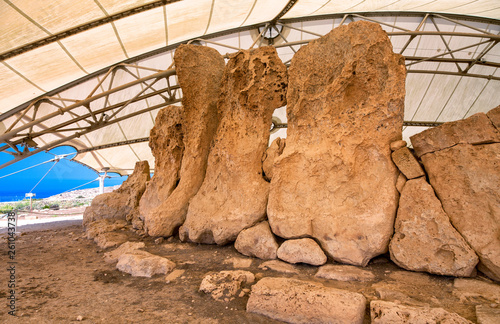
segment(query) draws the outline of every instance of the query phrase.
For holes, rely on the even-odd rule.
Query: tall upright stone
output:
[[[221,80],[225,64],[224,59],[215,49],[203,46],[191,45],[180,45],[175,52],[174,59],[178,80],[183,92],[183,122],[182,126],[184,149],[179,176],[179,182],[177,186],[166,200],[151,212],[151,216],[146,219],[145,225],[150,236],[171,236],[176,228],[184,222],[190,200],[198,191],[205,176],[209,148],[217,127],[218,120],[217,115],[217,102],[220,92]]]
[[[92,201],[91,205],[85,209],[83,216],[83,225],[85,226],[94,221],[102,219],[119,220],[124,220],[138,213],[139,202],[146,189],[146,185],[150,178],[150,170],[148,161],[140,161],[135,164],[134,171],[120,187],[112,192],[108,193],[104,193],[95,197]]]
[[[168,198],[179,182],[179,174],[184,148],[182,128],[182,107],[173,106],[169,106],[160,110],[157,115],[155,121],[155,125],[150,132],[149,145],[155,160],[155,172],[153,177],[149,183],[140,201],[139,208],[139,213],[142,220],[149,218],[152,211]]]
[[[272,112],[286,103],[287,74],[286,67],[281,61],[273,47],[263,47],[249,51],[240,51],[230,57],[224,73],[222,91],[218,106],[220,121],[210,152],[206,176],[202,186],[190,204],[185,222],[179,231],[181,238],[195,242],[225,244],[235,240],[240,231],[265,219],[269,185],[264,179],[262,173],[262,157],[268,145]]]
[[[447,123],[424,131],[411,137],[411,140],[416,152],[420,152],[422,161],[429,178],[430,183],[434,189],[453,225],[475,251],[479,257],[480,262],[477,268],[492,278],[500,282],[500,132],[496,129],[490,116],[494,113],[495,109],[487,114],[480,113],[463,120]]]
[[[272,230],[277,235],[285,238],[312,237],[318,240],[325,251],[336,261],[357,265],[366,265],[372,257],[386,252],[392,233],[398,198],[396,183],[398,172],[391,159],[390,143],[401,139],[405,90],[405,71],[404,58],[400,55],[393,53],[390,41],[380,26],[369,22],[359,21],[334,29],[328,34],[302,47],[293,57],[289,71],[289,86],[287,98],[288,129],[285,149],[275,162],[267,212]]]

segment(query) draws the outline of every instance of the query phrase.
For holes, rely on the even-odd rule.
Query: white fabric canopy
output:
[[[0,73],[2,80],[0,87],[0,134],[15,130],[35,119],[64,109],[85,99],[171,68],[173,53],[178,43],[200,38],[202,45],[214,47],[224,54],[273,42],[283,61],[288,62],[296,51],[309,40],[325,34],[333,28],[355,20],[366,19],[381,23],[390,36],[395,51],[406,55],[408,71],[405,122],[443,122],[465,118],[475,113],[487,111],[500,103],[496,98],[500,90],[500,20],[500,2],[488,0],[447,1],[361,0],[352,2],[328,0],[191,0],[175,1],[53,0],[49,1],[7,0],[0,3]],[[11,141],[47,130],[67,121],[66,130],[49,132],[32,138],[39,147],[55,143],[75,146],[81,152],[76,159],[97,170],[106,167],[122,174],[130,174],[136,161],[147,159],[153,167],[154,161],[146,141],[159,108],[179,101],[182,95],[178,88],[174,94],[152,94],[158,90],[177,86],[174,75],[159,79],[149,88],[154,79],[137,83],[91,102],[88,108],[81,106],[21,130]],[[70,139],[71,129],[83,130],[90,122],[76,118],[105,107],[126,102],[138,94],[146,98],[92,116],[93,130]],[[271,40],[258,40],[259,33],[268,22],[276,23],[282,34]],[[426,128],[422,127],[408,126],[403,130],[405,138]],[[107,75],[107,69],[121,62],[133,64]],[[285,108],[274,113],[282,122],[286,122]],[[272,135],[286,137],[286,129],[280,129]],[[43,101],[38,98],[48,94],[50,99]],[[106,123],[120,117],[115,123]],[[25,110],[31,102],[33,108]]]

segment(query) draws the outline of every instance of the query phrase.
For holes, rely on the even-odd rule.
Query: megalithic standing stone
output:
[[[206,176],[202,186],[190,204],[186,220],[179,232],[181,239],[204,243],[225,244],[235,240],[240,231],[257,223],[265,218],[269,186],[262,176],[262,156],[268,146],[272,114],[275,109],[286,104],[287,73],[286,68],[273,47],[263,47],[250,51],[241,51],[231,56],[226,67],[222,84],[222,93],[218,105],[220,121],[209,157]]]
[[[145,225],[150,236],[171,236],[176,228],[184,222],[190,200],[198,191],[205,176],[209,148],[218,125],[217,110],[217,102],[220,92],[221,79],[224,71],[225,62],[223,58],[215,49],[203,46],[193,45],[181,45],[175,50],[174,59],[178,80],[183,92],[183,122],[182,126],[184,146],[184,154],[182,159],[178,185],[166,200],[152,212],[150,217],[145,220]]]
[[[176,187],[179,180],[179,174],[184,148],[182,128],[182,115],[183,111],[182,107],[174,106],[169,106],[160,110],[157,115],[155,121],[155,125],[150,132],[149,145],[155,160],[155,171],[154,176],[148,184],[139,204],[139,213],[142,220],[149,218],[152,211],[162,203],[173,191]]]
[[[316,239],[327,253],[336,261],[357,265],[366,265],[372,257],[386,252],[392,234],[398,199],[398,194],[395,185],[399,173],[391,160],[390,143],[402,138],[402,130],[406,72],[403,56],[393,53],[389,38],[378,24],[360,21],[334,29],[325,36],[313,41],[299,50],[291,61],[287,99],[288,130],[285,150],[275,161],[267,211],[270,225],[275,234],[284,238],[312,237]]]

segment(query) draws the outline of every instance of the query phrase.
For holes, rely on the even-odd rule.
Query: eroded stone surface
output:
[[[292,265],[279,260],[272,260],[261,263],[258,267],[265,270],[271,270],[279,272],[286,273],[298,274],[299,272],[296,267]]]
[[[366,299],[363,295],[356,293],[328,287],[315,283],[293,279],[283,278],[272,278],[268,277],[262,279],[252,287],[252,291],[247,304],[247,311],[267,316],[274,319],[292,323],[331,323],[333,319],[335,323],[348,323],[353,324],[357,323],[362,324],[364,315]]]
[[[274,161],[278,156],[282,154],[283,151],[286,144],[286,140],[279,137],[277,137],[271,144],[264,153],[263,158],[262,166],[264,174],[264,178],[268,181],[272,180],[273,172],[273,167]]]
[[[486,114],[487,116],[495,127],[500,131],[500,106],[496,106],[498,107],[492,109]]]
[[[478,324],[496,324],[500,323],[500,308],[496,303],[494,308],[487,305],[477,305],[476,308],[476,315]]]
[[[374,300],[370,302],[371,323],[390,324],[402,324],[406,323],[411,324],[421,323],[432,324],[444,323],[455,324],[471,324],[473,323],[455,313],[449,312],[441,308],[420,307],[412,306],[408,306],[386,301]]]
[[[140,200],[146,188],[146,184],[150,179],[150,171],[148,161],[141,161],[136,163],[133,173],[122,184],[118,189],[112,192],[99,195],[92,200],[91,206],[86,208],[83,217],[83,225],[85,226],[94,221],[101,219],[126,220],[128,215],[138,208]]]
[[[144,242],[133,242],[127,241],[114,250],[106,253],[104,254],[104,258],[105,262],[109,263],[113,263],[118,261],[119,257],[123,254],[131,252],[145,247],[145,246]]]
[[[125,233],[121,232],[107,232],[99,234],[94,238],[94,240],[98,246],[102,249],[106,249],[112,247],[118,246],[122,244],[128,240],[128,236]]]
[[[499,193],[500,183],[500,143],[480,145],[458,144],[449,148],[422,156],[422,161],[429,176],[430,182],[442,204],[444,210],[449,217],[453,225],[475,251],[479,257],[481,266],[486,268],[485,274],[496,280],[500,281],[500,197]]]
[[[234,299],[235,297],[239,295],[244,285],[251,284],[256,280],[254,274],[248,271],[238,270],[232,271],[222,271],[218,273],[209,274],[204,277],[200,286],[199,290],[211,295],[213,299],[227,302]]]
[[[99,219],[101,220],[94,221],[88,224],[85,229],[87,238],[90,239],[94,239],[98,235],[103,233],[116,231],[127,227],[127,221],[123,219],[116,220],[108,219]]]
[[[251,226],[265,218],[269,186],[262,176],[262,156],[268,145],[271,118],[274,110],[286,103],[287,74],[286,67],[282,62],[273,47],[262,47],[251,51],[241,51],[230,56],[223,78],[221,95],[218,105],[220,120],[216,135],[209,155],[206,176],[199,191],[191,200],[185,222],[179,230],[181,238],[192,242],[224,244],[235,240],[240,231]]]
[[[221,80],[225,65],[223,57],[214,49],[206,46],[188,45],[180,45],[176,50],[174,56],[177,76],[183,92],[182,104],[183,104],[182,128],[184,148],[184,152],[179,173],[179,183],[166,200],[152,211],[145,224],[149,235],[154,236],[171,236],[174,230],[184,222],[190,200],[198,191],[205,176],[209,148],[217,127],[218,120],[217,115],[217,102],[220,92]]]
[[[402,172],[398,176],[396,183],[396,187],[399,193],[401,194],[405,185],[407,181],[407,179]]]
[[[475,298],[478,300],[487,300],[496,303],[500,303],[500,285],[483,281],[484,280],[470,279],[466,279],[456,278],[454,281],[454,289],[453,294],[460,298],[465,300],[469,298]]]
[[[390,145],[391,151],[395,151],[399,149],[403,148],[407,146],[407,142],[403,140],[397,140],[399,141],[392,142]]]
[[[262,259],[276,259],[277,255],[277,251],[279,246],[275,238],[270,229],[268,222],[264,221],[250,228],[243,230],[239,233],[234,245],[237,251],[245,255]]]
[[[117,265],[116,266],[118,270],[131,274],[132,276],[149,277],[158,274],[166,274],[170,272],[175,268],[176,264],[168,259],[155,255],[145,251],[136,250],[128,253],[125,253],[119,256]]]
[[[405,90],[405,69],[403,56],[393,53],[391,44],[385,32],[376,24],[359,21],[335,29],[325,36],[311,42],[296,53],[289,69],[289,82],[287,114],[288,125],[286,146],[282,155],[275,160],[267,212],[271,228],[276,235],[286,238],[313,237],[319,241],[326,252],[337,261],[357,265],[366,265],[372,257],[386,252],[392,234],[398,199],[398,193],[395,186],[398,172],[391,159],[390,143],[401,139]]]
[[[395,226],[395,233],[391,241],[389,248],[392,261],[404,269],[416,271],[424,271],[435,274],[454,276],[470,276],[473,272],[478,261],[476,254],[451,224],[432,188],[423,177],[407,181],[401,196]]]
[[[152,211],[168,198],[177,185],[179,178],[179,171],[184,150],[184,146],[182,128],[182,108],[175,106],[169,106],[160,110],[157,115],[155,121],[155,126],[151,129],[149,143],[152,153],[155,158],[155,172],[153,178],[149,182],[139,204],[139,218],[144,221],[150,217]],[[161,232],[162,229],[152,228],[158,223],[153,222],[148,230],[152,233]],[[137,224],[133,227],[139,227]]]
[[[445,123],[436,127],[430,128],[423,131],[410,137],[414,149],[417,156],[420,157],[425,154],[445,149],[458,144],[479,144],[497,142],[500,140],[499,133],[485,113],[478,113],[466,119]]]
[[[281,245],[277,251],[278,258],[289,263],[304,263],[314,265],[322,265],[326,263],[327,259],[326,255],[321,248],[313,239],[309,238],[304,238],[300,239],[288,240],[281,244]]]
[[[333,280],[346,281],[358,281],[362,282],[369,281],[374,281],[376,277],[371,271],[361,269],[355,266],[345,265],[325,265],[320,267],[318,271],[315,276],[321,278]]]
[[[422,168],[419,163],[413,155],[409,148],[404,147],[397,150],[392,153],[392,159],[400,171],[404,174],[407,179],[412,179],[420,177],[425,176],[425,174]]]

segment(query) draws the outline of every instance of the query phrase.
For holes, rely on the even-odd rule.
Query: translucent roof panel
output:
[[[299,0],[289,9],[290,0],[165,0],[124,0],[45,1],[11,0],[0,4],[0,72],[3,81],[0,86],[0,113],[5,113],[0,121],[0,133],[21,134],[11,140],[18,144],[32,136],[39,147],[68,144],[80,150],[77,159],[95,169],[109,167],[122,174],[128,174],[137,160],[148,159],[153,167],[154,162],[147,143],[147,139],[158,110],[173,103],[178,105],[182,95],[176,77],[165,72],[172,68],[175,49],[180,43],[201,39],[197,44],[211,47],[224,54],[272,43],[283,61],[288,65],[294,54],[309,41],[327,33],[333,28],[358,20],[377,21],[388,34],[395,52],[405,55],[408,73],[406,86],[405,122],[441,122],[463,118],[478,112],[484,112],[498,105],[496,94],[500,92],[500,11],[498,1],[484,0],[465,0],[459,1],[359,0],[350,2],[331,0]],[[276,23],[282,32],[273,40],[259,38],[259,34],[267,23]],[[404,132],[405,138],[423,127],[407,126]],[[282,122],[286,122],[286,107],[274,113]],[[273,137],[286,137],[286,127],[273,132]],[[37,123],[31,127],[26,126],[34,117]],[[161,77],[149,78],[160,73]]]

